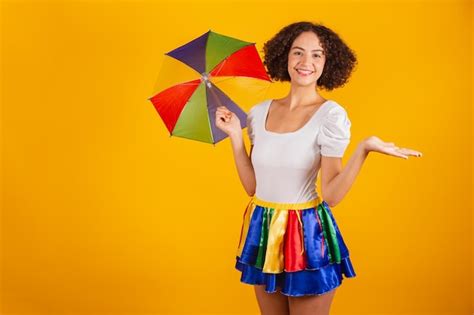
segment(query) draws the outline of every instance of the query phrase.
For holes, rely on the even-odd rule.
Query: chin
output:
[[[315,80],[307,80],[309,81],[303,80],[299,80],[298,78],[296,79],[292,79],[292,82],[299,85],[303,86],[307,86],[314,85],[318,82]]]

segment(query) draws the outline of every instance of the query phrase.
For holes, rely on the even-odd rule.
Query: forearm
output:
[[[355,151],[351,157],[343,168],[341,172],[336,176],[327,184],[325,194],[330,197],[326,200],[330,206],[334,206],[338,204],[344,197],[347,194],[355,180],[361,169],[363,164],[367,157],[369,152],[365,149],[365,144],[362,140],[358,145]]]
[[[256,187],[256,182],[254,170],[249,156],[247,153],[243,139],[242,131],[231,135],[230,136],[234,159],[238,174],[241,182],[245,190],[249,196],[254,196]]]

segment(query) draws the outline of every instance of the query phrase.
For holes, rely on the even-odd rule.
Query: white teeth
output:
[[[298,73],[299,72],[305,74],[309,74],[313,72],[313,71],[298,69],[296,69]]]

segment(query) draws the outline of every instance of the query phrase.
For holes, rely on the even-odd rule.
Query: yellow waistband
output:
[[[259,198],[254,195],[254,196],[251,197],[251,202],[252,202],[257,205],[263,206],[264,207],[268,207],[276,209],[286,209],[290,210],[295,209],[304,209],[308,208],[315,207],[320,204],[322,200],[319,196],[316,198],[312,200],[306,202],[298,203],[286,203],[274,202],[263,200]]]

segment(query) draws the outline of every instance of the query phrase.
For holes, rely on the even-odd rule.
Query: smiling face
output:
[[[302,86],[315,85],[323,71],[326,58],[324,51],[316,34],[311,31],[305,31],[298,36],[293,42],[288,55],[288,71],[292,82]]]

